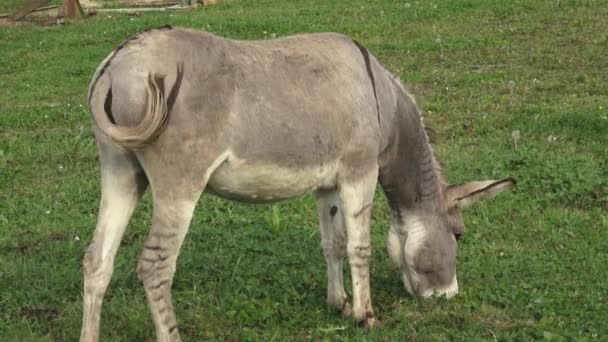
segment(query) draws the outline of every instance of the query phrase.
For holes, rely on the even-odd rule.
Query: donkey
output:
[[[416,104],[397,78],[390,74],[367,49],[347,36],[331,33],[305,34],[263,41],[242,41],[225,39],[208,33],[168,26],[143,32],[123,43],[99,65],[89,88],[88,98],[101,165],[101,198],[97,226],[84,259],[84,290],[81,341],[98,341],[102,301],[113,271],[114,258],[126,227],[141,194],[150,186],[154,201],[152,224],[136,269],[142,279],[159,341],[180,341],[170,292],[177,258],[199,198],[204,191],[229,199],[248,202],[273,202],[312,193],[316,201],[328,278],[327,303],[367,327],[377,325],[370,295],[369,259],[371,254],[369,220],[376,186],[379,181],[391,207],[392,218],[388,241],[389,254],[399,270],[407,292],[419,296],[441,295],[452,296],[458,292],[456,272],[456,239],[464,230],[459,210],[482,198],[491,197],[514,184],[511,178],[450,186],[445,183]],[[343,260],[347,255],[351,269],[353,292],[351,307],[343,287]]]

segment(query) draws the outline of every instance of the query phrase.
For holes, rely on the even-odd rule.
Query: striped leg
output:
[[[154,203],[152,228],[144,244],[144,248],[140,258],[137,270],[140,277],[143,281],[149,305],[154,322],[158,341],[180,341],[176,320],[171,297],[171,288],[178,255],[188,229],[198,197],[192,198],[171,198],[154,195]]]
[[[376,169],[354,182],[345,183],[340,185],[340,193],[347,235],[347,253],[351,270],[353,293],[353,318],[366,327],[371,327],[378,323],[375,319],[371,301],[370,286],[369,261],[371,255],[370,232],[370,220],[372,203],[376,187],[378,170]]]

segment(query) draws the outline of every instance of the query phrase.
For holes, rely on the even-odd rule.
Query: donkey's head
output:
[[[462,235],[464,231],[464,226],[460,210],[482,199],[490,198],[515,184],[514,179],[508,179],[473,182],[461,185],[442,186],[440,199],[440,203],[431,207],[422,206],[414,210],[403,212],[399,215],[394,214],[388,239],[388,248],[391,259],[399,268],[406,290],[411,294],[423,297],[428,297],[432,295],[445,295],[449,298],[458,293],[458,286],[456,274],[456,257],[457,241]]]

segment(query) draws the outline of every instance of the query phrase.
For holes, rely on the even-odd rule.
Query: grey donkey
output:
[[[97,226],[84,259],[84,308],[81,341],[98,341],[102,302],[113,271],[114,258],[128,222],[141,194],[149,187],[153,197],[152,224],[136,269],[143,282],[159,341],[180,341],[170,293],[178,254],[189,227],[195,206],[204,191],[229,199],[248,202],[273,202],[313,193],[317,206],[328,280],[327,303],[367,327],[377,325],[370,295],[370,215],[376,186],[379,181],[393,212],[388,241],[390,257],[396,264],[407,292],[418,296],[453,295],[458,291],[456,272],[456,238],[464,231],[459,209],[514,185],[513,179],[476,182],[458,186],[446,185],[434,154],[419,109],[397,78],[391,75],[366,48],[346,36],[333,33],[305,34],[263,41],[231,40],[189,29],[164,27],[143,32],[123,43],[100,64],[90,85],[88,99],[93,120],[101,167],[101,199]],[[348,256],[352,279],[352,307],[343,287],[343,259]]]

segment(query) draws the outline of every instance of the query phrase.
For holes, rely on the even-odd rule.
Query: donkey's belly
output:
[[[212,174],[207,185],[207,191],[228,199],[247,202],[273,202],[300,196],[320,188],[328,189],[336,187],[336,176],[337,162],[326,165],[316,165],[300,168],[288,168],[272,164],[239,160],[235,158],[229,158],[220,165]]]

